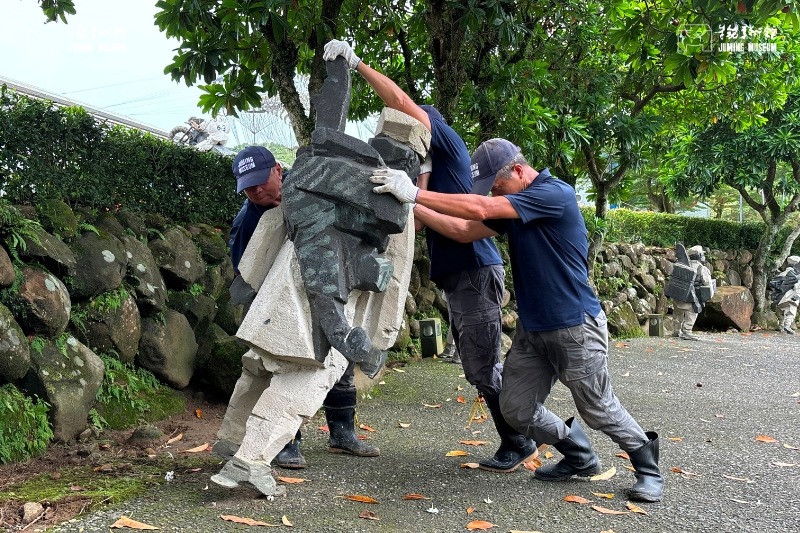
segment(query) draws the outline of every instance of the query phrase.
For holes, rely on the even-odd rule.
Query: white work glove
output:
[[[332,40],[324,45],[323,59],[326,61],[332,61],[341,56],[346,60],[351,70],[355,70],[361,61],[361,60],[354,52],[351,46],[347,42],[338,40]]]
[[[419,175],[432,172],[432,160],[429,152],[424,161],[420,166]]]
[[[378,193],[391,193],[400,201],[404,203],[415,203],[419,189],[412,182],[406,171],[382,167],[375,170],[370,179],[373,183],[383,184],[373,188],[373,192]]]

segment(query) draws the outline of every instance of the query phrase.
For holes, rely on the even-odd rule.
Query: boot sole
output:
[[[487,465],[479,464],[478,468],[481,470],[499,473],[511,473],[515,471],[522,465],[527,462],[532,460],[537,456],[538,450],[534,449],[532,453],[526,457],[522,458],[521,460],[511,467],[506,469],[499,468],[493,467]]]
[[[305,469],[308,466],[305,464],[300,465],[296,464],[284,464],[276,463],[276,466],[281,468],[293,470]]]
[[[329,447],[328,450],[329,453],[336,454],[351,455],[359,457],[376,457],[380,456],[380,452],[374,453],[358,453],[348,450],[340,448],[335,448]]]
[[[641,493],[636,493],[629,491],[628,493],[628,497],[630,500],[642,502],[651,503],[659,502],[662,500],[662,496],[657,497]]]
[[[553,481],[557,482],[562,481],[568,481],[576,477],[581,478],[588,478],[595,475],[599,474],[601,470],[599,466],[598,467],[591,469],[571,474],[567,476],[555,477],[541,477],[536,475],[536,472],[534,472],[534,479],[550,482]]]

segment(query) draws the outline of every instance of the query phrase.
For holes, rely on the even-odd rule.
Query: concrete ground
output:
[[[299,471],[275,470],[276,475],[307,479],[301,484],[286,484],[286,495],[267,499],[250,490],[225,490],[208,481],[218,467],[192,472],[177,472],[173,482],[165,482],[146,496],[99,510],[63,525],[55,531],[105,532],[122,514],[157,527],[162,531],[245,532],[254,528],[221,520],[220,515],[235,515],[281,526],[283,517],[301,532],[464,531],[471,521],[480,520],[496,525],[491,531],[592,532],[672,532],[695,531],[753,532],[800,532],[800,338],[761,332],[750,334],[701,334],[702,343],[658,337],[612,342],[609,365],[615,389],[622,402],[646,430],[655,430],[661,434],[661,464],[666,480],[665,498],[658,504],[638,504],[648,514],[607,515],[593,509],[592,505],[627,512],[625,492],[635,480],[611,440],[599,432],[588,430],[605,469],[616,467],[616,475],[605,481],[549,483],[532,480],[531,472],[522,468],[511,474],[498,474],[458,467],[493,453],[498,441],[491,422],[467,424],[474,392],[464,379],[459,366],[432,359],[387,372],[381,385],[359,403],[359,421],[376,431],[360,431],[382,450],[380,458],[357,458],[328,454],[320,414],[307,423],[302,447],[310,467]],[[564,418],[577,414],[567,390],[558,384],[547,405]],[[344,495],[367,495],[380,503],[370,504],[347,500]],[[592,502],[580,504],[563,501],[566,495],[582,496]],[[460,444],[460,440],[485,440],[491,443],[480,446]],[[453,449],[469,452],[468,456],[446,457]],[[366,510],[374,513],[375,521],[358,517]],[[403,499],[409,493],[420,494],[427,499]],[[761,442],[759,436],[771,437],[776,442]],[[610,500],[592,493],[614,494]]]

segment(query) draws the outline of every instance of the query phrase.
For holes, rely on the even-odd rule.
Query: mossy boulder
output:
[[[37,202],[37,213],[43,228],[47,231],[58,235],[65,239],[69,239],[77,234],[78,220],[71,208],[62,199],[44,199]]]

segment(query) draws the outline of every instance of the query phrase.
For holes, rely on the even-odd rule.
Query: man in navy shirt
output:
[[[233,266],[237,276],[239,263],[263,213],[280,205],[283,178],[281,166],[269,150],[261,146],[250,146],[241,150],[235,157],[233,163],[233,172],[237,179],[237,193],[244,192],[247,198],[232,224],[229,242]],[[328,393],[323,404],[329,429],[329,452],[347,454],[365,457],[374,457],[380,454],[379,449],[358,439],[355,433],[354,420],[357,395],[354,380],[354,364],[351,362],[340,379]],[[306,467],[306,462],[299,448],[302,433],[298,430],[295,439],[288,443],[275,458],[275,463],[280,467],[296,469]]]
[[[607,320],[588,281],[588,241],[586,228],[572,187],[551,175],[547,169],[537,171],[529,165],[517,146],[504,139],[492,139],[481,144],[471,158],[473,186],[469,195],[445,195],[418,189],[404,173],[378,168],[370,180],[384,185],[375,188],[375,192],[390,192],[403,202],[416,203],[415,213],[427,226],[460,242],[468,242],[504,233],[508,235],[511,265],[520,319],[512,346],[506,358],[500,401],[502,412],[510,424],[542,444],[551,444],[565,457],[557,463],[541,467],[535,471],[535,478],[547,481],[565,480],[575,476],[590,476],[600,472],[599,460],[582,428],[574,418],[564,421],[543,406],[557,378],[569,388],[578,411],[589,427],[603,431],[629,455],[637,481],[629,492],[630,499],[651,502],[662,499],[664,481],[658,466],[659,441],[657,433],[644,431],[620,403],[613,391],[607,368]]]
[[[448,305],[449,323],[467,380],[476,387],[489,408],[501,442],[493,457],[478,462],[481,469],[497,472],[511,472],[536,454],[535,443],[505,421],[500,409],[500,392],[502,388],[502,364],[500,360],[501,326],[501,306],[504,288],[504,271],[499,253],[491,237],[466,243],[457,242],[431,228],[427,228],[426,237],[431,264],[430,279],[445,292]],[[469,192],[471,185],[469,153],[463,140],[444,120],[440,112],[432,106],[419,106],[390,79],[362,62],[346,42],[333,40],[326,44],[324,59],[331,60],[341,55],[365,79],[386,105],[418,120],[432,133],[428,157],[416,182],[422,187],[438,193],[456,194]],[[423,228],[415,218],[416,230]]]

